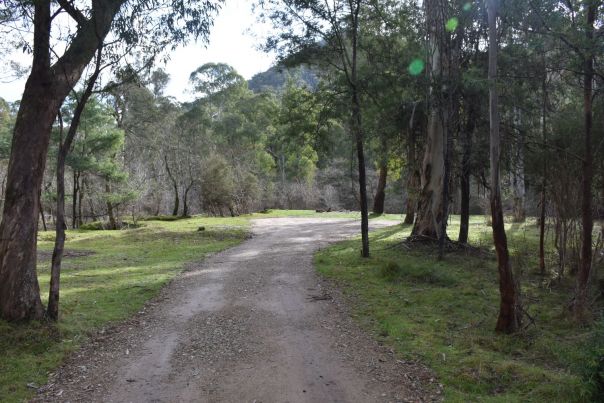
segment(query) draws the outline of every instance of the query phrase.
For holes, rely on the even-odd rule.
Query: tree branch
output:
[[[79,10],[74,7],[72,3],[67,0],[57,0],[62,9],[64,10],[81,26],[85,25],[89,21]]]

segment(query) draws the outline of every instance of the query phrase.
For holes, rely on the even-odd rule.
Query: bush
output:
[[[164,215],[160,216],[152,216],[146,217],[139,219],[142,221],[164,221],[169,222],[184,219],[191,218],[189,217],[174,216],[168,215]]]
[[[381,265],[379,270],[380,276],[389,281],[394,281],[398,279],[402,276],[403,272],[402,267],[396,262],[392,261],[388,261]]]
[[[455,286],[458,282],[456,278],[442,268],[438,267],[430,267],[426,265],[422,265],[418,266],[414,265],[407,265],[403,267],[398,263],[394,261],[386,261],[379,269],[381,277],[392,282],[402,280],[414,283],[420,283],[427,284],[438,287],[450,287]]]
[[[87,223],[80,225],[79,230],[95,231],[108,230],[110,227],[110,222],[96,221],[95,222]],[[139,228],[144,225],[124,222],[117,222],[117,229],[130,229]]]
[[[604,402],[604,317],[596,323],[592,336],[586,344],[583,353],[584,357],[579,367],[577,368],[582,377],[584,383],[586,398],[591,401],[596,402]]]
[[[203,191],[201,197],[205,210],[215,215],[224,215],[225,212],[232,214],[235,204],[236,185],[234,172],[232,167],[224,157],[217,155],[207,158],[204,162],[204,173],[202,177],[202,187]]]
[[[101,230],[105,230],[108,226],[109,225],[101,221],[96,221],[94,222],[88,223],[80,225],[79,229],[84,230],[96,231]]]

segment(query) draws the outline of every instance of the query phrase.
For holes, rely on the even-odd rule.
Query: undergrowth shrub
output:
[[[168,215],[162,215],[158,216],[154,216],[144,217],[139,220],[144,221],[160,221],[169,222],[181,220],[191,218],[189,217],[176,216]]]
[[[594,327],[593,333],[589,340],[586,344],[584,350],[583,359],[577,369],[583,380],[585,397],[591,401],[596,402],[604,402],[604,318],[601,318]]]
[[[388,261],[380,266],[379,270],[380,276],[388,281],[395,281],[399,279],[402,275],[402,268],[397,262],[393,261]]]
[[[92,231],[103,230],[106,228],[104,223],[101,221],[94,221],[96,222],[87,223],[80,225],[79,229],[84,230],[90,230]]]
[[[92,231],[97,231],[108,230],[110,227],[110,223],[101,221],[96,221],[94,222],[87,223],[80,225],[79,229],[83,230]],[[144,226],[144,224],[128,222],[122,222],[117,224],[117,229],[134,229],[139,228]]]
[[[432,267],[428,265],[413,265],[413,264],[402,266],[397,262],[391,260],[383,263],[379,268],[379,273],[381,277],[390,282],[405,281],[415,283],[420,283],[433,285],[439,287],[452,287],[458,284],[458,280],[452,274],[442,267]]]

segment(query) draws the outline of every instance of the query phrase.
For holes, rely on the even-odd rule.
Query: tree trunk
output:
[[[47,227],[45,215],[43,206],[41,200],[40,201],[40,216],[43,226],[43,230],[46,231],[48,230]]]
[[[470,208],[471,179],[469,172],[466,171],[467,167],[462,161],[462,171],[460,180],[461,194],[460,219],[460,228],[458,236],[458,242],[464,244],[468,243],[469,228]]]
[[[514,108],[515,120],[515,124],[520,130],[519,142],[515,144],[513,169],[511,173],[513,197],[513,220],[517,223],[522,223],[526,221],[525,200],[526,189],[525,180],[525,161],[524,144],[525,140],[524,135],[524,131],[521,127],[522,121],[521,112],[518,108]]]
[[[8,320],[41,319],[45,313],[41,302],[36,269],[37,251],[36,243],[41,185],[44,172],[52,125],[60,104],[47,89],[52,88],[52,78],[47,71],[50,64],[49,41],[51,22],[50,2],[36,2],[34,21],[34,59],[31,73],[27,81],[14,128],[7,178],[6,193],[2,221],[0,225],[0,313],[2,318]]]
[[[36,269],[37,231],[39,208],[39,199],[52,126],[61,104],[78,81],[84,69],[107,34],[112,24],[113,19],[124,0],[109,0],[102,2],[94,1],[91,19],[83,21],[65,53],[51,67],[50,38],[52,18],[50,1],[34,1],[34,39],[32,68],[25,87],[14,129],[7,181],[6,198],[0,230],[0,316],[7,320],[17,320],[41,318],[44,313],[40,298]]]
[[[358,163],[361,217],[362,257],[368,258],[370,254],[369,248],[368,227],[368,208],[366,184],[366,175],[364,151],[364,136],[362,126],[361,108],[358,85],[357,74],[359,16],[360,8],[360,0],[354,2],[350,2],[352,22],[352,50],[350,82],[351,90],[351,130],[356,142],[356,146]]]
[[[165,167],[169,178],[172,183],[173,188],[174,192],[174,207],[172,212],[172,216],[177,216],[178,214],[180,204],[178,184],[175,178],[174,178],[170,169],[168,161],[167,156],[164,156]]]
[[[428,125],[428,134],[422,168],[419,199],[418,200],[416,213],[417,215],[412,233],[415,236],[422,236],[435,240],[439,239],[442,226],[443,214],[444,158],[443,148],[444,144],[443,138],[444,130],[440,117],[438,116],[439,112],[435,110],[431,112]]]
[[[182,217],[185,218],[189,216],[188,196],[189,193],[193,185],[194,184],[190,184],[185,190],[183,200],[183,212]]]
[[[417,201],[417,195],[419,191],[420,179],[421,174],[418,169],[416,139],[415,118],[417,103],[415,103],[412,112],[409,124],[409,131],[407,149],[407,196],[405,212],[405,218],[403,224],[408,225],[413,225],[415,220],[415,212]]]
[[[443,204],[444,200],[443,196],[445,169],[445,144],[446,114],[442,100],[442,90],[440,85],[433,85],[430,90],[430,112],[428,118],[427,136],[421,174],[421,188],[416,211],[417,215],[411,236],[420,236],[435,240],[440,239],[444,216]],[[443,78],[442,51],[441,47],[444,34],[444,25],[442,5],[438,0],[427,0],[425,3],[430,46],[432,54],[430,68],[433,81],[439,81]]]
[[[539,260],[540,274],[544,275],[546,271],[545,256],[545,231],[546,209],[547,201],[546,197],[547,189],[547,158],[544,156],[543,160],[540,202],[539,235]],[[543,150],[546,150],[547,144],[547,70],[545,62],[545,54],[543,54],[543,64],[544,72],[542,84],[542,130]]]
[[[110,181],[107,178],[105,181],[105,191],[107,199],[106,203],[108,219],[109,219],[109,225],[111,230],[116,230],[119,228],[118,227],[115,216],[113,203],[111,202],[109,198],[112,192],[111,185]]]
[[[584,149],[582,187],[582,224],[581,257],[577,277],[576,294],[573,308],[575,319],[581,322],[588,319],[587,310],[588,291],[592,260],[592,239],[593,223],[592,200],[593,164],[592,138],[593,122],[593,106],[594,50],[594,24],[596,19],[598,6],[595,1],[588,1],[586,17],[586,31],[587,47],[583,63],[584,85]]]
[[[72,212],[72,228],[75,229],[77,228],[77,211],[78,211],[77,207],[79,187],[79,174],[78,172],[74,170],[73,173],[73,177]]]
[[[458,242],[464,244],[468,244],[470,208],[471,173],[472,139],[476,124],[476,118],[473,103],[474,99],[470,99],[470,102],[466,125],[462,139],[462,156],[460,182],[461,192],[460,227],[458,238]]]
[[[497,67],[498,45],[497,32],[498,0],[487,0],[489,28],[489,75],[490,151],[491,188],[490,202],[491,206],[492,224],[494,243],[496,251],[498,264],[500,296],[500,310],[496,328],[497,332],[513,333],[519,330],[521,322],[521,312],[518,285],[514,277],[510,261],[505,230],[500,190],[500,142],[497,79]]]
[[[87,85],[74,111],[73,117],[66,137],[63,141],[63,120],[59,112],[60,132],[61,136],[57,158],[57,169],[56,176],[57,182],[56,225],[55,229],[56,235],[52,258],[49,297],[47,309],[47,316],[57,322],[59,315],[60,277],[62,260],[64,249],[66,224],[65,219],[65,168],[67,155],[70,151],[77,132],[80,120],[86,104],[92,94],[94,84],[100,73],[101,59],[102,48],[99,48],[97,58],[95,71],[89,80]]]
[[[85,219],[83,212],[83,206],[84,194],[85,194],[84,190],[87,189],[87,185],[86,176],[84,176],[81,181],[79,186],[78,203],[77,202],[78,210],[78,214],[77,227],[79,228],[84,223]]]
[[[47,314],[50,319],[58,321],[59,310],[60,272],[64,248],[65,236],[65,180],[64,176],[66,156],[70,147],[65,147],[69,141],[66,139],[65,144],[60,144],[57,160],[57,171],[56,173],[57,185],[56,226],[55,231],[56,235],[52,259],[49,298],[47,309]]]
[[[379,174],[378,184],[374,200],[373,213],[377,215],[380,215],[384,213],[385,197],[385,191],[387,180],[388,169],[387,162],[383,161],[380,165]]]
[[[179,187],[175,185],[174,188],[174,205],[172,213],[172,216],[177,216],[178,214],[180,203],[178,188]]]

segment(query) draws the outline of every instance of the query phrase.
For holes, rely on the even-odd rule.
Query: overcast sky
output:
[[[209,45],[205,49],[202,44],[191,44],[185,47],[181,47],[171,54],[171,60],[165,65],[161,65],[172,77],[165,93],[174,97],[179,100],[187,100],[191,98],[187,91],[187,84],[190,73],[202,64],[210,62],[218,62],[230,64],[243,76],[247,79],[251,78],[254,74],[267,70],[274,63],[275,57],[258,50],[258,46],[269,31],[270,27],[261,25],[252,13],[250,0],[227,0],[215,22],[211,32]],[[26,79],[5,83],[0,81],[0,97],[10,101],[14,101],[20,99]],[[17,58],[23,60],[22,55]]]

